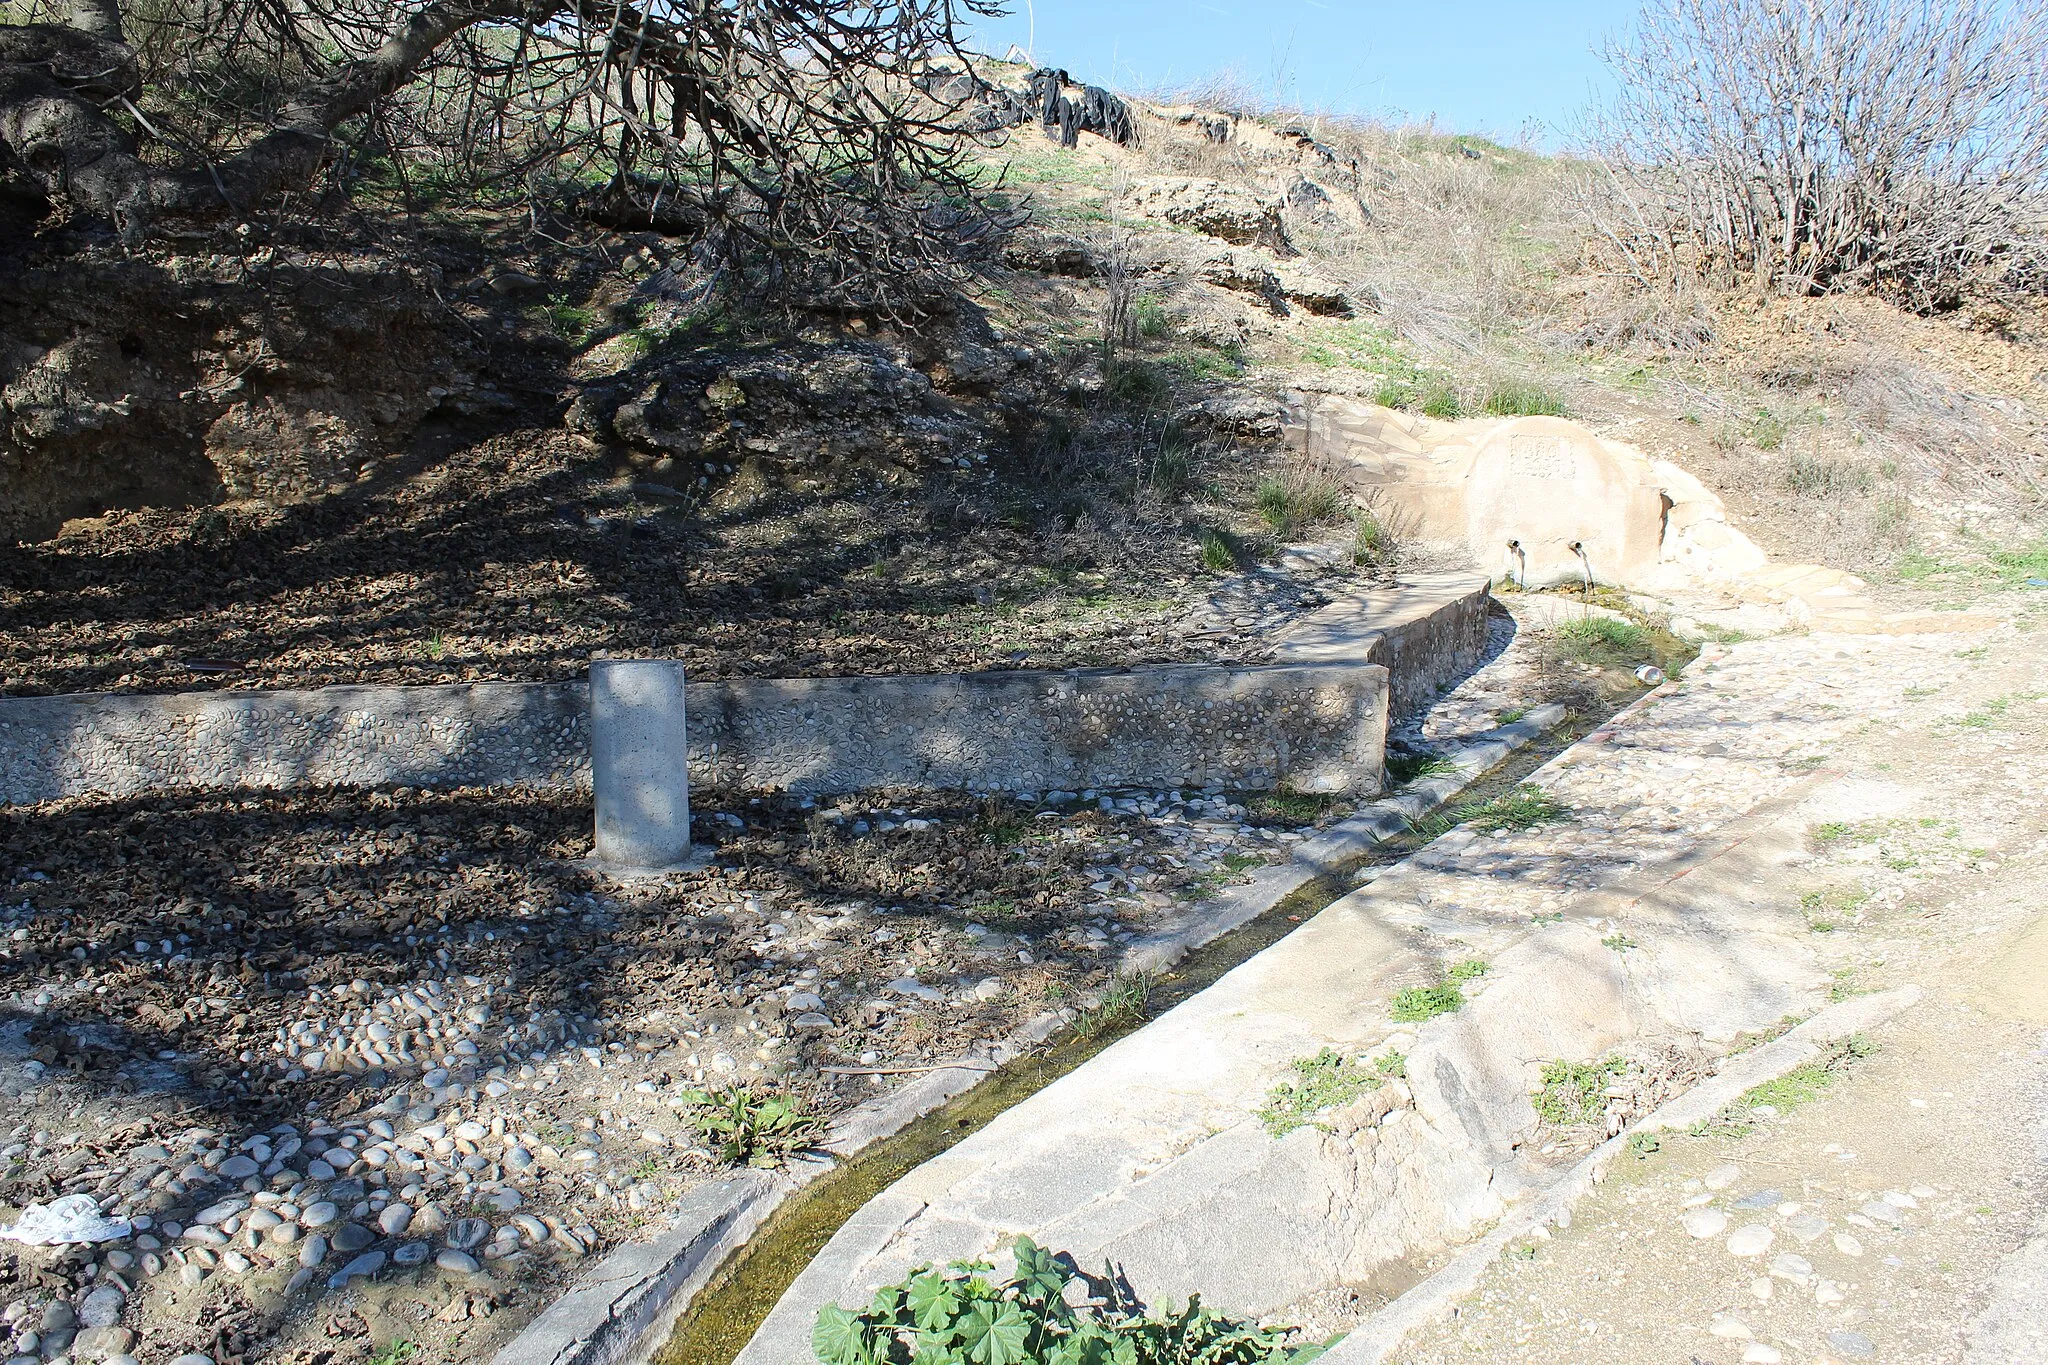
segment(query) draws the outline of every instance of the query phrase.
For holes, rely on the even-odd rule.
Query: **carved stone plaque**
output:
[[[1569,442],[1559,437],[1517,433],[1509,437],[1509,472],[1512,477],[1554,481],[1571,480],[1576,472],[1576,458]]]

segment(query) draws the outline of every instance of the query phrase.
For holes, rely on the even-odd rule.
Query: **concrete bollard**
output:
[[[596,659],[591,662],[589,688],[595,831],[594,865],[613,872],[654,871],[688,864],[691,854],[684,668],[678,660]]]

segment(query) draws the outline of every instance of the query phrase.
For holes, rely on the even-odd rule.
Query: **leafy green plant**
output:
[[[1507,708],[1496,716],[1496,723],[1502,725],[1511,724],[1522,719],[1528,714],[1529,708],[1525,706]]]
[[[1568,408],[1561,398],[1539,385],[1528,381],[1507,381],[1490,386],[1483,400],[1484,412],[1499,416],[1565,416]]]
[[[1344,489],[1328,479],[1304,476],[1289,478],[1267,478],[1259,484],[1255,493],[1255,506],[1261,518],[1277,535],[1286,535],[1295,529],[1333,520],[1341,513],[1345,499]]]
[[[1156,339],[1169,335],[1172,329],[1171,322],[1163,303],[1157,295],[1140,292],[1133,301],[1132,308],[1133,321],[1140,336],[1149,339]]]
[[[1788,421],[1767,409],[1759,407],[1745,425],[1743,433],[1759,450],[1775,451],[1782,444],[1789,429]]]
[[[1375,1069],[1384,1077],[1391,1079],[1404,1079],[1407,1075],[1407,1054],[1396,1051],[1390,1051],[1375,1061]]]
[[[1483,976],[1490,970],[1489,964],[1480,959],[1466,959],[1454,965],[1447,974],[1450,981],[1461,983]]]
[[[402,1365],[416,1356],[420,1349],[417,1344],[405,1339],[394,1339],[376,1351],[369,1357],[368,1365]]]
[[[1601,939],[1602,945],[1607,947],[1617,952],[1625,952],[1639,946],[1635,940],[1623,933],[1618,932]]]
[[[1312,1057],[1295,1060],[1291,1065],[1295,1078],[1281,1081],[1271,1090],[1258,1116],[1270,1135],[1277,1138],[1303,1126],[1319,1126],[1314,1117],[1324,1111],[1339,1107],[1384,1084],[1382,1074],[1366,1069],[1333,1048],[1325,1047]]]
[[[1595,1122],[1603,1115],[1606,1105],[1604,1090],[1614,1080],[1627,1072],[1627,1061],[1618,1057],[1590,1063],[1576,1063],[1560,1059],[1545,1064],[1541,1074],[1541,1088],[1533,1100],[1536,1111],[1545,1122],[1561,1127]]]
[[[1391,1010],[1391,1017],[1398,1022],[1419,1022],[1461,1009],[1466,1000],[1457,983],[1444,982],[1432,986],[1407,988],[1394,995]]]
[[[1489,801],[1459,807],[1454,813],[1457,821],[1484,832],[1527,829],[1535,826],[1570,819],[1570,811],[1540,787],[1526,783]]]
[[[719,1149],[726,1162],[771,1168],[790,1156],[811,1146],[822,1131],[822,1121],[804,1111],[793,1097],[759,1093],[741,1084],[713,1092],[699,1089],[685,1092],[682,1098],[694,1107],[691,1124]]]
[[[1334,1343],[1291,1345],[1296,1329],[1263,1327],[1216,1313],[1192,1295],[1184,1310],[1149,1313],[1127,1296],[1113,1270],[1105,1266],[1106,1299],[1090,1299],[1080,1311],[1067,1302],[1067,1287],[1079,1278],[1066,1261],[1020,1236],[1015,1245],[1016,1276],[1001,1285],[989,1277],[994,1267],[986,1262],[953,1262],[944,1271],[924,1266],[901,1283],[878,1290],[865,1310],[856,1313],[831,1304],[820,1310],[812,1334],[812,1348],[821,1365],[1307,1365]]]

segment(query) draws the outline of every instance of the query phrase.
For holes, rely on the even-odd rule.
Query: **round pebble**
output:
[[[463,1251],[448,1249],[440,1252],[435,1259],[436,1265],[442,1270],[460,1274],[476,1274],[480,1269],[480,1264],[474,1257]]]
[[[1709,1329],[1712,1335],[1719,1338],[1734,1340],[1747,1340],[1753,1337],[1753,1333],[1746,1323],[1736,1318],[1723,1316],[1715,1319]]]
[[[382,1269],[388,1259],[383,1251],[367,1251],[346,1263],[342,1268],[329,1277],[328,1284],[331,1289],[342,1289],[352,1278],[372,1276]]]
[[[1776,1237],[1771,1229],[1761,1225],[1751,1224],[1740,1228],[1728,1238],[1726,1248],[1729,1254],[1740,1257],[1760,1256],[1769,1249]]]
[[[1848,1233],[1836,1233],[1833,1238],[1833,1244],[1836,1250],[1844,1255],[1852,1257],[1861,1257],[1864,1253],[1864,1249],[1859,1239]]]
[[[1727,1228],[1729,1220],[1726,1214],[1719,1209],[1701,1208],[1687,1213],[1682,1220],[1685,1231],[1695,1239],[1705,1240],[1718,1236]]]
[[[305,1227],[311,1229],[323,1228],[337,1221],[341,1215],[338,1206],[330,1201],[319,1201],[307,1207],[302,1213],[298,1221]]]
[[[403,1235],[410,1225],[413,1217],[413,1211],[408,1205],[401,1203],[392,1203],[384,1208],[378,1219],[378,1225],[383,1235],[394,1238]]]
[[[1778,1349],[1761,1342],[1752,1342],[1744,1351],[1741,1359],[1744,1365],[1780,1365],[1784,1358]]]
[[[1840,1330],[1829,1332],[1825,1338],[1830,1348],[1844,1356],[1855,1358],[1866,1358],[1875,1354],[1875,1346],[1869,1337],[1859,1332]]]
[[[1740,1179],[1741,1173],[1740,1167],[1728,1162],[1709,1170],[1702,1178],[1702,1183],[1707,1189],[1717,1191],[1726,1189]]]
[[[336,1251],[346,1254],[360,1251],[370,1245],[375,1239],[374,1235],[357,1223],[348,1223],[337,1229],[332,1238],[332,1245]]]
[[[1774,1282],[1766,1277],[1759,1277],[1751,1281],[1749,1288],[1752,1295],[1761,1301],[1768,1302],[1774,1296],[1775,1290]]]

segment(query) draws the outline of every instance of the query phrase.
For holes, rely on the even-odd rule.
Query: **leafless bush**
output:
[[[2048,10],[1993,0],[1649,0],[1633,32],[1604,52],[1620,87],[1586,132],[1597,169],[1580,185],[1580,199],[1609,258],[1647,286],[1688,274],[1750,279],[1792,293],[1871,288],[1922,310],[1951,306],[1967,291],[2040,292],[2048,281]]]
[[[72,210],[113,219],[133,238],[166,218],[245,219],[327,185],[344,189],[349,167],[375,162],[409,199],[427,183],[492,186],[537,200],[577,186],[608,221],[691,230],[728,263],[746,262],[812,296],[886,297],[902,280],[951,265],[990,225],[962,125],[980,90],[970,77],[948,99],[931,93],[934,63],[969,66],[954,40],[957,13],[989,11],[986,0],[744,0],[701,6],[685,0],[432,0],[417,6],[393,0],[13,0],[0,6],[0,171]]]

